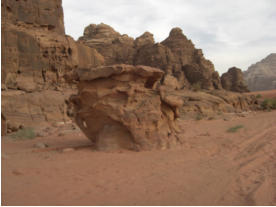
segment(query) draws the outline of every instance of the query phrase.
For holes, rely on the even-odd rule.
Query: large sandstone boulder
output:
[[[75,118],[78,125],[91,141],[95,143],[98,149],[105,150],[116,149],[121,148],[137,150],[162,149],[172,147],[179,144],[176,135],[177,128],[175,122],[177,115],[177,108],[181,106],[182,102],[177,99],[162,94],[159,89],[158,84],[164,73],[160,70],[155,68],[144,66],[118,65],[113,65],[87,69],[79,69],[75,75],[75,79],[79,81],[78,88],[78,94],[71,97],[71,101],[75,104]]]
[[[247,87],[244,82],[243,75],[241,69],[235,67],[231,67],[226,73],[222,74],[221,79],[222,87],[226,90],[237,92],[249,92],[248,88]]]
[[[244,75],[245,82],[247,83],[249,90],[253,91],[270,90],[276,89],[276,53],[273,53],[268,56],[259,62],[250,66],[247,71],[245,71],[243,75]]]

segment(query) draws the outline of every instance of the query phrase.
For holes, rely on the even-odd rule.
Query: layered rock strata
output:
[[[122,148],[136,150],[163,149],[175,146],[178,142],[176,134],[177,129],[175,121],[178,115],[178,107],[182,105],[182,100],[163,94],[158,84],[163,75],[162,71],[155,68],[144,66],[120,65],[113,65],[111,66],[106,66],[77,71],[75,78],[78,82],[78,94],[71,97],[71,101],[74,103],[76,123],[93,143],[94,142],[98,149],[106,150]]]
[[[2,99],[2,112],[8,121],[23,122],[34,124],[44,121],[64,121],[64,113],[66,94],[71,93],[75,87],[67,83],[64,78],[65,74],[79,67],[91,67],[103,64],[104,58],[94,49],[76,42],[69,36],[65,35],[63,20],[63,13],[61,0],[53,0],[49,1],[41,0],[30,0],[26,1],[6,0],[1,2],[2,16],[2,48],[1,77]]]

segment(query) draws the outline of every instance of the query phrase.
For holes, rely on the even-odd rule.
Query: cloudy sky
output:
[[[153,33],[156,42],[160,42],[166,38],[173,27],[180,27],[188,38],[191,39],[197,48],[202,48],[205,56],[213,62],[217,71],[221,73],[225,72],[229,67],[236,66],[244,70],[254,63],[262,59],[271,53],[276,52],[276,0],[66,0],[63,1],[64,14],[66,33],[72,36],[76,39],[83,34],[84,27],[92,23],[97,24],[104,23],[109,25],[122,34],[127,34],[132,37],[136,38],[146,31]]]

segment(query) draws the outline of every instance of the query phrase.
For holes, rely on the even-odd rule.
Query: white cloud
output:
[[[206,57],[210,59],[215,65],[216,69],[221,73],[226,71],[229,67],[236,66],[245,70],[249,65],[262,59],[269,54],[276,51],[276,39],[275,35],[276,27],[276,0],[262,0],[258,1],[246,0],[173,0],[168,1],[166,0],[100,0],[63,0],[66,32],[76,39],[83,34],[84,27],[92,23],[99,23],[103,22],[111,26],[120,33],[129,35],[135,38],[139,36],[146,31],[153,33],[156,41],[161,41],[165,39],[173,27],[181,27],[185,35],[193,41],[197,48],[202,48]]]

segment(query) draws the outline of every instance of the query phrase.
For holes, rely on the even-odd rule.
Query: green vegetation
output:
[[[231,133],[235,133],[236,132],[240,129],[244,127],[243,125],[237,125],[233,127],[232,127],[227,130],[227,132]]]
[[[257,94],[256,97],[258,99],[260,99],[262,97],[261,94]]]
[[[203,115],[201,114],[197,114],[195,118],[197,120],[202,120],[203,119]]]
[[[268,98],[264,100],[261,104],[262,109],[265,110],[269,110],[276,109],[276,98],[273,98],[271,99]]]
[[[35,132],[33,128],[25,128],[21,129],[14,133],[10,135],[12,137],[10,138],[17,139],[32,139],[36,137],[36,136]]]

